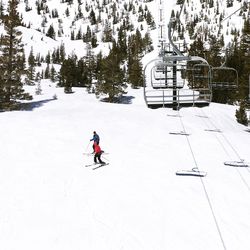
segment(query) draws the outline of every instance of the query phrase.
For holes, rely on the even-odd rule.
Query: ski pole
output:
[[[106,157],[102,156],[102,158],[108,161],[109,161]]]
[[[87,152],[88,149],[91,142],[90,140],[87,146],[85,151]]]

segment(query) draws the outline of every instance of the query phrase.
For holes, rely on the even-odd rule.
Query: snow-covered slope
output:
[[[225,166],[223,162],[244,159],[249,162],[250,135],[235,120],[235,107],[226,105],[214,104],[204,108],[182,108],[179,112],[167,109],[148,110],[143,101],[141,90],[129,90],[126,101],[131,104],[118,104],[102,103],[82,89],[74,89],[75,94],[65,95],[62,88],[54,88],[50,83],[42,82],[43,95],[35,96],[32,106],[25,111],[5,112],[0,114],[0,148],[1,156],[0,179],[0,235],[0,248],[6,250],[19,249],[34,250],[66,250],[73,249],[104,250],[121,249],[126,250],[151,249],[198,250],[224,249],[231,250],[248,250],[250,243],[249,235],[250,231],[250,169]],[[97,131],[101,138],[100,146],[108,153],[103,159],[111,163],[94,171],[84,166],[93,162],[93,158],[82,154],[92,151],[90,141],[93,130]],[[206,177],[177,176],[175,171],[195,168],[208,172]],[[171,135],[170,132],[186,130],[190,136]],[[222,133],[207,131],[211,129],[220,129]],[[55,93],[59,99],[52,99]]]
[[[164,11],[163,15],[165,24],[165,34],[167,39],[167,28],[172,11],[176,14],[180,12],[180,5],[176,5],[176,0],[171,0],[166,2],[158,0],[147,2],[140,0],[131,2],[130,0],[110,1],[94,1],[90,0],[74,1],[70,5],[65,1],[58,0],[48,1],[20,1],[18,10],[22,17],[23,23],[26,27],[22,27],[23,37],[23,41],[25,45],[26,56],[28,59],[29,51],[33,48],[35,56],[38,53],[43,56],[57,48],[63,43],[68,55],[75,53],[79,58],[85,55],[86,51],[86,46],[81,39],[76,41],[71,39],[72,31],[76,35],[79,30],[85,35],[88,25],[97,38],[99,46],[95,50],[96,53],[100,51],[106,54],[109,48],[109,44],[101,42],[105,24],[109,22],[113,30],[113,36],[117,38],[117,30],[127,18],[134,27],[134,31],[138,28],[143,35],[149,31],[155,48],[157,51],[158,33],[157,29],[150,29],[145,20],[139,23],[138,18],[142,9],[147,14],[146,8],[151,13],[156,24],[156,28],[160,26],[159,19],[159,6],[161,2],[164,7]],[[232,1],[232,7],[227,7],[227,1],[209,1],[191,0],[186,2],[180,17],[181,24],[185,32],[184,36],[187,43],[191,43],[193,38],[189,36],[188,27],[192,21],[196,23],[194,30],[196,34],[204,34],[208,31],[219,38],[223,34],[225,41],[225,47],[232,39],[232,31],[237,30],[241,32],[245,16],[249,15],[247,11],[236,11],[243,6],[244,1]],[[94,11],[96,18],[100,18],[101,22],[98,21],[96,25],[91,25],[89,17],[92,9]],[[56,36],[55,40],[45,36],[52,25]],[[114,12],[117,16],[119,23],[113,24]],[[6,10],[8,0],[1,1]],[[236,13],[222,23],[218,20],[228,18],[232,13]],[[180,40],[176,31],[173,35],[174,39]],[[133,9],[128,9],[132,2]],[[38,2],[40,7],[40,13],[38,10]],[[2,29],[0,25],[0,34]],[[127,35],[131,34],[130,30]]]

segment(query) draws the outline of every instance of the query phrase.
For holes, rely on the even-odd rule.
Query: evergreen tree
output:
[[[112,42],[113,38],[112,31],[112,29],[110,24],[106,19],[103,31],[103,35],[102,40],[104,42]]]
[[[152,15],[150,11],[148,11],[146,15],[146,21],[148,25],[149,25],[151,29],[155,29],[156,28],[156,24],[155,23]]]
[[[143,39],[143,47],[145,48],[145,52],[148,53],[152,51],[154,50],[152,49],[154,49],[152,44],[153,44],[152,40],[150,36],[150,33],[148,32],[146,32],[145,37]]]
[[[98,46],[97,40],[97,37],[94,33],[91,38],[91,45],[94,49],[95,48]]]
[[[50,77],[50,66],[51,65],[47,64],[44,74],[44,78],[47,79],[51,78]]]
[[[135,88],[142,87],[143,85],[143,77],[142,68],[142,64],[137,56],[136,56],[130,64],[128,70],[128,80],[130,84],[131,82],[132,87]]]
[[[49,50],[46,56],[45,62],[48,64],[50,64],[51,60],[51,57],[50,52]]]
[[[118,40],[117,45],[119,49],[121,55],[121,59],[124,60],[127,58],[127,47],[126,30],[122,27],[121,27],[118,32]]]
[[[60,46],[59,50],[60,62],[61,63],[64,61],[66,56],[65,47],[64,43],[63,42]]]
[[[53,24],[51,24],[46,34],[46,36],[51,37],[49,38],[55,39],[55,35],[56,35],[55,31],[53,27]]]
[[[95,71],[96,63],[94,55],[94,53],[90,44],[87,44],[87,49],[86,56],[82,59],[84,59],[84,62],[81,74],[83,78],[82,80],[82,84],[83,82],[85,87],[86,86],[89,92],[92,86],[93,80],[95,77]]]
[[[35,76],[35,58],[33,52],[33,48],[32,46],[28,59],[28,66],[29,64],[28,72],[28,76],[29,80],[33,81]]]
[[[4,16],[4,6],[2,0],[0,2],[0,17],[1,21]]]
[[[249,83],[250,67],[250,18],[249,18],[244,21],[244,25],[240,42],[240,48],[239,46],[241,57],[242,62],[242,67],[240,72],[239,73],[240,78],[239,80],[240,90],[239,88],[240,94],[239,92],[240,96],[241,99],[245,99],[248,96],[249,92],[249,86],[248,81]]]
[[[93,10],[93,8],[90,13],[89,18],[91,25],[95,25],[97,23],[95,13]]]
[[[78,61],[77,66],[77,81],[80,87],[87,87],[87,90],[89,90],[91,85],[91,80],[89,80],[88,73],[89,73],[88,70],[86,63],[84,60],[84,58],[82,58]],[[88,87],[89,85],[89,89]]]
[[[220,40],[218,40],[218,38],[213,35],[211,35],[209,41],[210,48],[209,52],[207,56],[207,60],[209,64],[215,67],[217,67],[221,66],[222,62],[220,54],[221,54],[220,51],[221,51]]]
[[[5,32],[2,36],[0,50],[0,100],[2,108],[10,109],[15,108],[17,100],[20,99],[31,98],[31,96],[24,93],[23,84],[21,79],[21,75],[25,73],[24,68],[24,52],[23,45],[21,41],[21,32],[16,28],[21,25],[21,20],[17,12],[18,0],[9,0],[8,3],[7,14],[3,17],[3,21]]]
[[[120,97],[125,93],[125,89],[127,86],[125,82],[124,84],[124,73],[122,69],[121,68],[120,61],[117,55],[111,51],[109,55],[101,61],[101,69],[102,73],[98,80],[96,87],[96,95],[98,96],[102,94],[107,94],[108,96],[107,101],[110,102],[118,102]]]
[[[72,88],[73,86],[76,82],[76,78],[77,72],[76,63],[77,59],[76,56],[72,55],[72,56],[65,60],[64,61],[61,67],[60,72],[59,86],[64,87],[64,92],[67,93],[72,93]]]
[[[128,80],[132,85],[132,87],[136,88],[142,86],[143,84],[143,80],[142,65],[140,61],[143,55],[143,52],[146,46],[144,47],[143,39],[141,38],[141,34],[138,29],[135,34],[129,37],[128,42]]]
[[[42,82],[38,81],[37,86],[35,90],[35,94],[37,95],[41,95],[42,93],[41,83]]]
[[[52,64],[50,71],[50,78],[52,82],[55,82],[56,80],[56,71],[53,65]]]
[[[90,42],[91,42],[92,34],[91,29],[88,24],[86,33],[83,37],[83,41],[87,43]]]
[[[201,37],[199,35],[196,40],[190,45],[189,54],[192,56],[197,56],[204,57],[205,47],[204,48],[204,43]]]
[[[244,53],[240,48],[240,43],[237,36],[235,36],[234,39],[233,43],[229,48],[227,52],[227,55],[226,66],[234,68],[236,70],[237,70],[239,78],[239,88],[234,91],[226,91],[228,92],[227,96],[230,96],[231,101],[228,101],[229,98],[225,99],[227,100],[222,103],[233,103],[235,100],[244,99],[244,96],[242,92],[244,90],[241,88],[243,82],[243,86],[244,86],[245,83],[243,79],[245,64],[244,59]],[[222,92],[224,93],[221,93],[221,97],[225,96],[226,92]],[[220,97],[219,94],[218,97]],[[248,82],[248,77],[247,80]]]
[[[237,121],[238,122],[242,124],[247,126],[248,124],[248,120],[246,110],[246,104],[243,100],[240,104],[240,106],[238,110],[236,110],[236,114],[235,114]]]

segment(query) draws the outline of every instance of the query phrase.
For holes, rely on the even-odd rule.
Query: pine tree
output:
[[[144,49],[146,48],[146,46],[143,42],[143,39],[141,38],[141,34],[138,29],[135,34],[129,37],[128,42],[128,80],[132,85],[132,87],[136,88],[142,86],[143,84],[142,64],[140,61],[142,57]]]
[[[90,44],[87,44],[87,48],[86,55],[81,63],[79,70],[80,70],[81,79],[79,80],[80,84],[85,86],[86,88],[87,86],[87,91],[90,91],[92,86],[93,80],[95,77],[95,73],[96,63],[94,55],[94,53]]]
[[[103,35],[102,40],[104,42],[112,42],[113,38],[111,25],[106,19],[103,31]]]
[[[49,38],[55,39],[55,33],[56,35],[54,28],[53,29],[53,24],[51,24],[46,34],[46,36],[51,37]]]
[[[51,65],[47,64],[44,74],[44,78],[47,79],[51,78],[50,77],[50,66]]]
[[[66,56],[65,47],[64,43],[63,42],[60,46],[59,50],[60,62],[61,63],[64,61]]]
[[[221,52],[220,40],[218,40],[218,38],[213,35],[212,34],[209,38],[210,52],[208,53],[207,60],[209,64],[215,67],[219,67],[222,63],[220,53],[221,55],[220,50]]]
[[[29,80],[33,81],[35,76],[35,58],[33,52],[33,48],[32,46],[28,59],[28,66],[29,64],[28,72],[28,76]]]
[[[137,56],[136,56],[130,64],[128,70],[128,80],[132,87],[135,88],[142,87],[143,85],[143,79],[142,68],[142,64]]]
[[[67,93],[73,93],[72,88],[76,82],[76,78],[77,72],[76,63],[77,59],[75,55],[72,55],[72,56],[65,60],[64,61],[60,70],[59,85],[60,86],[64,87],[64,92]]]
[[[3,1],[1,0],[0,3],[0,17],[1,21],[4,16],[4,10]]]
[[[127,47],[126,30],[122,27],[121,27],[118,32],[118,38],[117,45],[119,49],[121,56],[122,60],[125,60],[127,57]]]
[[[146,15],[146,21],[148,25],[149,25],[151,29],[155,29],[156,28],[156,24],[155,23],[152,15],[150,11],[148,11]]]
[[[101,69],[102,73],[98,80],[96,88],[96,95],[98,96],[102,94],[107,94],[108,96],[107,101],[110,102],[118,102],[120,97],[125,93],[125,89],[127,86],[125,82],[124,84],[124,73],[122,69],[121,68],[120,61],[117,55],[111,51],[110,54],[105,58],[102,60],[101,65]]]
[[[93,8],[90,13],[89,18],[91,25],[95,25],[97,23],[96,20],[95,11],[94,13]]]
[[[50,78],[52,82],[55,82],[56,80],[56,71],[53,65],[52,64],[50,71]]]
[[[249,87],[248,82],[249,84],[250,64],[250,18],[249,18],[244,21],[244,26],[242,32],[241,40],[240,43],[241,59],[243,63],[241,70],[240,74],[239,72],[240,78],[239,84],[240,86],[240,90],[239,88],[240,93],[240,97],[241,99],[245,99],[248,96],[249,92]]]
[[[5,34],[2,36],[0,50],[1,54],[0,59],[0,101],[2,104],[2,108],[11,109],[16,108],[16,104],[18,99],[24,99],[26,98],[31,99],[30,95],[24,93],[23,84],[20,76],[25,73],[24,66],[24,52],[23,45],[21,41],[21,32],[17,29],[21,24],[21,20],[17,11],[17,7],[19,2],[18,0],[9,0],[8,3],[7,14],[3,18],[2,17],[5,31]]]
[[[146,32],[144,37],[143,40],[143,45],[147,54],[148,53],[152,51],[154,50],[152,49],[154,49],[152,44],[153,44],[151,37],[150,38],[150,33],[148,32]]]
[[[246,104],[243,100],[240,104],[240,106],[238,110],[236,110],[236,114],[235,114],[237,121],[238,122],[242,124],[247,126],[248,124],[248,120],[246,110]]]

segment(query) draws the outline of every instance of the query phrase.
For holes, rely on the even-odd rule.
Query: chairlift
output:
[[[182,77],[181,73],[183,69],[183,65],[178,63],[175,64],[170,62],[160,62],[162,63],[157,62],[152,68],[150,74],[151,72],[151,84],[154,89],[166,88],[170,88],[170,89],[175,87],[178,88],[183,88],[185,81]],[[176,82],[174,83],[175,78],[174,73],[173,67],[175,67],[176,73]]]
[[[162,42],[163,27],[161,24],[161,41],[161,49],[157,58],[148,62],[144,68],[144,98],[148,107],[171,107],[175,110],[179,109],[180,106],[208,106],[211,100],[211,90],[207,84],[203,84],[203,86],[196,88],[190,88],[186,81],[192,82],[192,79],[187,78],[187,65],[189,62],[204,63],[208,65],[207,61],[205,59],[198,56],[183,55],[187,48],[186,43],[176,44],[173,41],[171,32],[176,18],[170,18],[168,29],[168,37],[169,43]]]
[[[192,71],[193,78],[191,79],[193,80],[191,86],[193,88],[207,88],[209,87],[210,79],[210,68],[211,68],[209,64],[199,63],[198,63],[193,66]]]
[[[224,162],[224,165],[235,167],[244,167],[242,168],[246,167],[250,167],[250,163],[246,162],[242,159],[239,161],[228,161]]]
[[[223,67],[211,67],[210,73],[211,77],[210,85],[212,89],[236,89],[238,86],[238,73],[236,69],[230,67],[226,67],[222,66]]]
[[[183,176],[193,176],[200,177],[204,177],[208,174],[206,172],[202,171],[201,171],[196,167],[194,168],[193,168],[190,170],[180,170],[176,172],[176,175]]]

